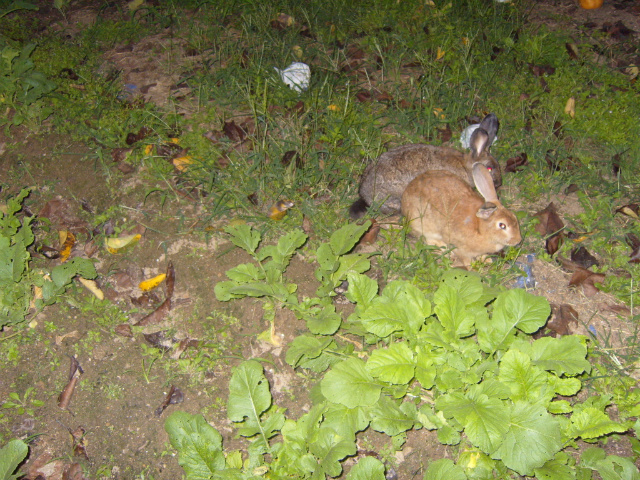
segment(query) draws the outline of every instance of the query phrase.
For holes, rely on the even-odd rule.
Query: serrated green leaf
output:
[[[360,239],[365,232],[371,227],[371,221],[367,221],[360,225],[353,223],[348,224],[336,231],[331,235],[329,243],[334,254],[338,256],[347,254],[348,252],[352,250],[355,245]]]
[[[322,337],[318,337],[307,335],[303,335],[295,338],[289,345],[285,359],[288,364],[295,368],[303,357],[310,359],[318,358],[326,348],[333,342],[333,338]]]
[[[435,382],[436,372],[436,368],[433,362],[433,356],[426,347],[418,347],[416,356],[415,357],[415,377],[423,388],[428,390],[428,389],[432,388]]]
[[[566,460],[560,461],[557,457],[545,463],[543,466],[534,470],[536,479],[539,480],[573,480],[576,478],[575,469],[566,464]]]
[[[415,367],[414,358],[414,354],[405,342],[392,343],[388,348],[374,350],[366,363],[366,367],[370,374],[383,381],[395,384],[407,384],[413,379]]]
[[[385,468],[383,463],[375,457],[367,456],[360,459],[351,469],[347,475],[347,480],[385,480]]]
[[[486,452],[491,452],[497,449],[501,443],[504,435],[509,427],[509,410],[502,401],[496,398],[490,398],[486,395],[481,394],[474,398],[466,396],[459,392],[455,392],[438,398],[436,402],[436,408],[442,410],[445,416],[449,418],[455,418],[458,423],[464,427],[465,433],[472,444]]]
[[[395,436],[412,428],[415,422],[415,418],[410,416],[393,401],[386,396],[382,396],[378,402],[371,408],[371,428],[379,432],[383,432],[390,436]]]
[[[506,466],[522,475],[532,476],[534,469],[542,467],[547,461],[551,460],[562,447],[561,433],[557,420],[547,412],[543,406],[521,401],[517,401],[511,408],[510,427],[504,438],[503,442],[497,450],[491,453],[492,458],[501,459]]]
[[[532,403],[541,402],[545,402],[551,399],[553,395],[553,391],[547,381],[547,373],[531,364],[529,356],[518,350],[509,350],[502,358],[500,362],[500,368],[498,378],[501,383],[510,387],[512,394],[511,396],[512,400],[526,400]]]
[[[541,338],[533,342],[531,349],[531,360],[536,366],[554,373],[558,376],[565,375],[576,375],[590,371],[591,367],[590,363],[586,360],[587,352],[587,348],[577,336],[570,335],[566,335],[558,338],[546,337]]]
[[[578,393],[582,387],[582,383],[579,378],[571,377],[568,378],[564,377],[557,377],[552,374],[548,374],[548,381],[552,388],[554,392],[559,395],[566,396],[572,396]]]
[[[341,474],[342,470],[341,460],[348,456],[355,454],[357,450],[355,440],[347,440],[340,436],[331,427],[321,426],[315,433],[309,445],[309,450],[318,460],[318,468],[321,472],[330,476],[335,477]]]
[[[469,308],[457,291],[451,286],[444,284],[439,287],[434,296],[434,311],[439,321],[445,329],[451,331],[459,338],[466,337],[474,333],[474,326],[477,316],[483,314],[487,315],[486,308]]]
[[[373,377],[367,372],[365,365],[362,361],[356,358],[350,358],[335,365],[325,376],[321,382],[321,389],[322,393],[326,399],[332,402],[342,404],[350,408],[354,408],[360,406],[370,406],[376,403],[379,399],[382,387],[374,381]]]
[[[228,301],[235,298],[241,298],[243,295],[236,295],[231,293],[232,289],[236,287],[238,283],[231,281],[224,281],[220,282],[217,282],[214,288],[214,293],[217,300],[222,301]]]
[[[323,308],[303,313],[303,317],[306,322],[307,327],[311,333],[321,335],[332,335],[339,329],[342,322],[342,318],[335,310],[335,306],[332,304],[324,306]]]
[[[349,408],[343,405],[335,403],[329,403],[324,413],[324,418],[323,425],[331,428],[344,439],[355,440],[355,435],[359,432],[364,431],[369,425],[371,417],[370,410],[363,407]]]
[[[614,432],[621,433],[626,431],[628,427],[618,422],[613,421],[604,412],[592,407],[588,407],[572,415],[569,433],[570,438],[581,438],[587,440],[598,438]]]
[[[445,445],[455,445],[459,444],[461,440],[461,436],[459,431],[449,425],[444,425],[437,429],[437,437],[439,442]]]
[[[248,437],[259,433],[268,438],[260,417],[271,406],[272,400],[268,383],[264,376],[262,366],[256,360],[249,360],[236,367],[229,383],[229,394],[227,406],[228,418],[234,422],[243,422],[243,434]]]
[[[573,409],[571,405],[568,401],[564,400],[554,401],[549,403],[548,408],[549,413],[551,413],[555,415],[571,413]]]
[[[201,415],[192,415],[182,411],[176,411],[165,421],[165,429],[168,433],[171,444],[179,453],[179,463],[183,468],[189,480],[209,480],[214,473],[225,468],[225,459],[222,449],[222,437],[214,428],[209,425]]]
[[[500,349],[507,349],[514,336],[514,329],[516,328],[526,333],[533,333],[545,324],[550,312],[549,302],[544,298],[535,296],[521,289],[513,289],[499,294],[494,303],[493,316],[490,321],[482,320],[476,322],[478,333],[478,342],[483,351],[492,353]]]
[[[261,240],[261,236],[259,232],[253,229],[248,224],[242,224],[238,225],[231,225],[224,228],[224,229],[231,237],[230,239],[235,245],[251,254],[254,254]]]
[[[365,309],[375,297],[378,292],[378,284],[376,280],[359,273],[351,272],[347,274],[347,278],[349,285],[348,289],[345,295],[348,300]]]
[[[640,480],[640,473],[638,469],[630,459],[613,455],[611,455],[602,460],[598,461],[596,465],[596,470],[603,480]]]
[[[226,276],[231,280],[240,283],[246,283],[259,281],[264,279],[264,274],[253,264],[247,263],[245,264],[241,264],[226,271]]]
[[[441,459],[430,463],[427,468],[424,478],[424,480],[467,480],[467,476],[465,474],[463,468],[457,465],[450,459]]]

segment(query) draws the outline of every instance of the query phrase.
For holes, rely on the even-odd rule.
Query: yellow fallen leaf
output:
[[[334,112],[338,112],[340,111],[340,107],[334,104],[330,104],[327,108],[329,108],[327,109]]]
[[[575,115],[575,99],[574,97],[570,97],[567,101],[567,102],[565,106],[564,112],[569,115],[573,118]]]
[[[110,254],[117,254],[120,250],[134,245],[140,240],[141,236],[140,234],[134,234],[130,235],[126,235],[121,237],[111,237],[105,239],[105,245]]]
[[[445,51],[440,47],[438,47],[437,51],[436,60],[439,60],[444,57],[445,53]]]
[[[149,291],[155,288],[163,282],[167,275],[163,273],[156,276],[152,278],[140,282],[139,287],[143,292]]]
[[[29,328],[34,329],[37,327],[38,323],[35,319],[28,324]]]
[[[62,264],[67,261],[76,242],[75,235],[69,231],[59,231],[59,237],[61,245],[60,256],[60,260]]]
[[[633,79],[635,79],[640,73],[640,68],[637,66],[632,64],[625,68],[624,72],[628,75]]]
[[[466,46],[470,43],[468,42],[470,42],[468,37],[463,37],[462,40],[462,44]]]
[[[292,47],[292,49],[294,56],[298,59],[302,59],[303,55],[303,51],[301,47],[297,45],[296,45]]]
[[[171,139],[170,137],[170,142],[175,144],[179,144],[180,143],[180,139],[176,137],[172,137]]]
[[[187,170],[189,165],[193,164],[194,162],[192,158],[188,156],[183,156],[185,157],[178,157],[173,159],[172,162],[175,167],[180,171],[183,172]]]
[[[146,145],[144,151],[144,155],[147,156],[151,154],[153,150],[153,145],[149,144],[151,145]]]
[[[136,10],[144,4],[144,0],[133,0],[127,3],[127,8],[131,11],[132,11]]]
[[[78,275],[78,281],[86,288],[92,293],[100,300],[104,300],[104,294],[97,284],[94,280],[86,279]]]
[[[294,206],[293,202],[286,200],[280,200],[274,204],[270,209],[269,216],[272,220],[281,220],[285,216],[288,209]]]

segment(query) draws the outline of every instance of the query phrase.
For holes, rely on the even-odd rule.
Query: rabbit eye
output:
[[[500,229],[505,230],[506,230],[507,226],[505,223],[501,222],[498,225]]]

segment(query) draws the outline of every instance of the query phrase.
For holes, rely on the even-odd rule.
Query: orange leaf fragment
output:
[[[69,231],[59,231],[59,236],[61,245],[60,258],[61,264],[67,261],[76,242],[75,235]]]
[[[167,275],[164,273],[156,276],[152,278],[140,282],[139,287],[141,291],[146,292],[151,290],[155,288],[162,283],[165,279]]]
[[[286,214],[287,210],[293,207],[294,203],[288,200],[280,200],[274,204],[270,209],[269,216],[272,220],[281,220]]]
[[[183,172],[187,170],[189,166],[190,165],[194,163],[194,161],[191,157],[187,156],[183,156],[183,157],[174,158],[172,161],[173,165],[180,171]]]

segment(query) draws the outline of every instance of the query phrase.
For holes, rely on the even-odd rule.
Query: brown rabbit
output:
[[[495,138],[500,123],[494,114],[489,114],[483,119],[478,128],[473,133],[470,140],[470,151],[464,153],[452,148],[421,144],[412,144],[396,147],[382,154],[377,161],[370,163],[362,175],[359,190],[360,199],[350,207],[351,218],[360,218],[366,211],[368,207],[374,204],[380,205],[380,212],[384,214],[394,214],[400,211],[402,194],[409,183],[420,174],[429,170],[446,170],[473,185],[471,170],[474,163],[480,162],[490,170],[496,188],[501,185],[502,178],[499,164],[487,150]]]
[[[475,184],[482,197],[469,185],[463,180],[447,171],[439,170],[426,172],[416,177],[407,187],[402,197],[402,213],[410,222],[412,232],[425,238],[427,244],[439,246],[451,245],[455,247],[454,254],[463,266],[469,266],[474,258],[498,252],[505,246],[516,246],[522,239],[516,216],[499,203],[490,173],[482,163],[476,163],[471,170]]]

